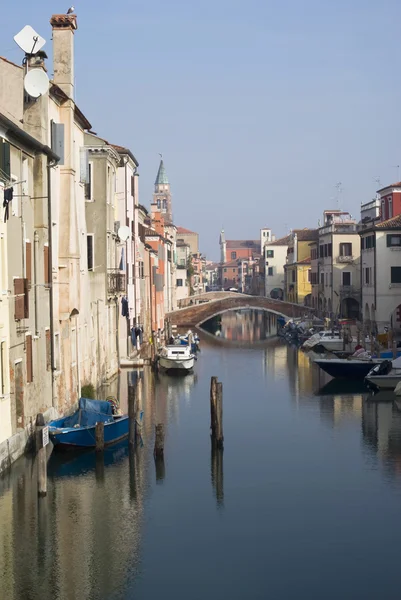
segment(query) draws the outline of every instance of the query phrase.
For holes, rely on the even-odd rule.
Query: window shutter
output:
[[[26,339],[26,347],[27,379],[27,383],[29,383],[33,381],[33,369],[32,348],[32,336],[27,334]]]
[[[20,278],[16,278],[14,281],[14,294],[15,298],[14,309],[15,313],[14,316],[15,320],[20,320],[24,318],[24,279]]]
[[[88,184],[89,182],[89,154],[87,149],[83,147],[84,148],[80,148],[80,183]]]
[[[135,197],[135,177],[133,176],[131,176],[131,195],[134,199]]]
[[[24,302],[24,318],[29,318],[29,295],[28,280],[25,278],[23,281],[24,290],[23,288],[24,294],[23,300]]]
[[[51,126],[51,135],[52,149],[60,158],[59,165],[64,165],[64,124],[56,123],[52,121]]]
[[[49,263],[49,248],[48,246],[44,246],[44,281],[46,286],[49,286],[50,282]]]
[[[0,172],[0,179],[7,182],[10,181],[11,177],[10,153],[10,144],[4,140],[0,140],[0,167],[1,171]]]
[[[28,242],[25,242],[26,256],[26,276],[28,283],[28,287],[30,288],[31,287],[32,275],[32,246],[31,242],[26,241]]]

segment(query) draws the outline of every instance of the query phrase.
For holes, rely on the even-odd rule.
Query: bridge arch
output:
[[[213,317],[228,311],[233,310],[248,309],[261,310],[289,318],[295,317],[300,317],[313,313],[313,309],[301,305],[288,303],[280,300],[271,298],[237,293],[225,294],[220,292],[214,295],[203,294],[202,296],[191,298],[192,304],[167,314],[166,317],[170,319],[171,323],[179,327],[196,327]]]

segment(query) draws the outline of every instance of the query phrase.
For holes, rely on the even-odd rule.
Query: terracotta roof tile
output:
[[[243,248],[256,249],[260,252],[260,241],[258,240],[227,240],[226,245],[227,249],[239,249]]]
[[[398,215],[390,219],[377,223],[376,227],[379,228],[396,228],[400,227],[401,229],[401,215]]]
[[[188,229],[178,226],[177,229],[177,234],[192,234],[196,235],[196,232],[194,232]]]
[[[266,243],[266,246],[284,246],[289,244],[291,238],[290,235],[287,235],[272,242]]]

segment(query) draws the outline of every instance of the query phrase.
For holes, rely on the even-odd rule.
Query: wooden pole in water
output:
[[[157,459],[163,459],[164,455],[164,424],[160,423],[155,426],[155,431],[156,435],[155,438],[154,457]]]
[[[45,428],[44,416],[41,413],[37,415],[36,424],[36,449],[37,453],[38,473],[38,496],[43,497],[47,495],[47,453],[46,446],[44,443],[43,431]]]
[[[210,425],[212,438],[216,437],[215,436],[216,426],[216,407],[217,389],[217,385],[218,379],[214,376],[211,377],[210,396],[210,401],[211,423]]]
[[[223,384],[220,382],[218,382],[216,388],[216,426],[217,424],[216,433],[216,443],[218,448],[223,448],[223,443],[224,439],[223,432]]]
[[[135,427],[136,415],[135,389],[135,387],[129,384],[128,389],[128,404],[129,426],[129,446],[135,446],[136,425]]]
[[[95,431],[96,451],[99,452],[104,450],[104,422],[97,422],[96,424]]]

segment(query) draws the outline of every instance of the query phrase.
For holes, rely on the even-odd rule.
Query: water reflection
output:
[[[230,310],[207,321],[202,326],[201,328],[222,340],[226,340],[235,343],[253,343],[263,341],[277,334],[277,318],[275,314],[263,310],[247,309],[242,309],[238,310]]]
[[[48,497],[38,500],[36,490],[36,465],[24,458],[0,482],[0,597],[8,600],[64,598],[157,600],[166,591],[177,599],[192,597],[251,599],[266,597],[266,564],[269,564],[269,590],[273,598],[320,598],[323,590],[328,598],[340,598],[346,588],[350,597],[378,598],[384,588],[394,597],[398,592],[397,538],[401,533],[398,516],[401,488],[401,405],[381,396],[372,397],[360,386],[332,380],[311,363],[307,355],[273,337],[262,347],[223,347],[213,338],[204,334],[201,353],[192,375],[177,378],[145,371],[123,372],[114,385],[126,407],[129,386],[134,386],[144,412],[143,445],[130,450],[126,441],[105,449],[104,453],[54,454],[49,463]],[[217,374],[224,383],[224,452],[210,446],[209,376]],[[153,457],[154,426],[163,421],[166,433],[166,461],[156,464]],[[282,564],[292,564],[292,574],[283,578]],[[310,577],[310,564],[317,566]],[[371,552],[379,543],[380,553]]]

